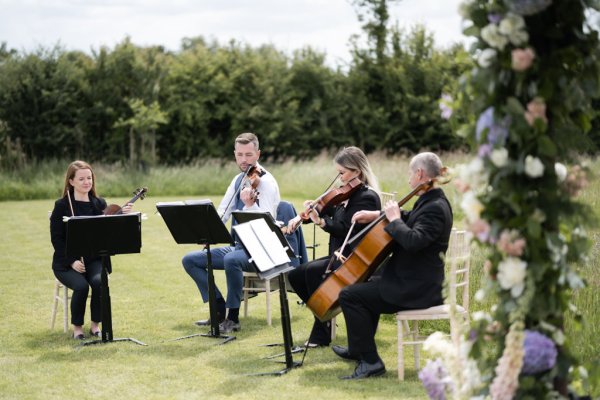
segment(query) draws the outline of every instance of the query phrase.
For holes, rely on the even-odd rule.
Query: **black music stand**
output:
[[[303,364],[293,361],[292,350],[293,343],[285,279],[285,274],[295,268],[289,264],[290,259],[286,251],[290,248],[282,234],[283,244],[280,240],[280,236],[270,229],[265,217],[239,224],[233,227],[244,248],[251,258],[249,260],[255,268],[258,275],[261,279],[271,279],[278,275],[281,312],[281,320],[284,343],[284,351],[286,367],[279,371],[266,373],[250,374],[254,375],[275,375],[280,376]]]
[[[211,257],[210,244],[232,243],[232,237],[222,221],[210,200],[193,201],[166,203],[157,203],[156,206],[176,242],[180,244],[197,244],[204,245],[207,252],[207,262],[210,323],[210,332],[206,334],[194,334],[172,339],[179,340],[200,336],[225,339],[221,344],[234,340],[235,336],[224,335],[220,334],[216,305],[216,298],[214,276]]]
[[[232,214],[238,223],[243,223],[258,219],[264,219],[271,231],[273,231],[277,236],[280,242],[290,259],[299,257],[294,252],[282,231],[277,225],[274,219],[270,213],[266,211],[234,211]],[[279,267],[273,268],[266,273],[261,272],[257,273],[261,279],[270,279],[280,273],[277,271],[285,267],[285,272],[289,271],[287,264]],[[296,353],[304,351],[304,347],[294,346],[292,345],[291,353]],[[265,359],[271,359],[286,355],[285,353],[280,353],[265,357]],[[272,344],[266,344],[265,347],[283,346],[285,344],[277,343]],[[290,329],[290,343],[294,344]],[[287,312],[289,316],[289,307]],[[286,300],[285,300],[288,305],[287,298]]]
[[[100,256],[102,261],[101,288],[102,339],[98,340],[82,342],[82,346],[120,341],[131,341],[137,344],[146,346],[146,344],[133,338],[113,338],[111,303],[108,282],[108,271],[110,264],[110,256],[118,254],[140,253],[141,245],[141,214],[137,213],[130,214],[89,216],[79,216],[69,218],[66,223],[67,232],[66,247],[66,254],[73,256]]]

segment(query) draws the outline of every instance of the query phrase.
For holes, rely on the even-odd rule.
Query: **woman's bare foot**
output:
[[[90,330],[90,334],[93,336],[99,337],[101,335],[101,331],[99,327],[99,323],[92,321],[91,324]]]
[[[83,331],[83,326],[79,326],[73,325],[73,337],[74,339],[83,340],[85,337]]]

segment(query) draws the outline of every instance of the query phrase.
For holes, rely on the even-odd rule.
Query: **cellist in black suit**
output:
[[[440,255],[446,252],[453,222],[452,209],[442,190],[437,187],[418,194],[419,198],[411,211],[401,211],[397,203],[390,201],[383,208],[389,223],[384,229],[393,239],[392,256],[382,268],[380,279],[352,285],[341,290],[339,301],[347,324],[348,348],[333,345],[333,350],[339,357],[358,361],[354,373],[341,379],[355,379],[381,375],[385,372],[385,367],[377,352],[375,341],[375,335],[380,315],[394,313],[401,310],[426,308],[442,304],[442,286],[444,279],[444,263]],[[426,152],[416,155],[411,161],[409,167],[409,184],[412,189],[440,175],[442,171],[442,162],[434,153]],[[360,223],[368,223],[379,217],[380,213],[376,211],[360,211],[353,215],[353,221]]]

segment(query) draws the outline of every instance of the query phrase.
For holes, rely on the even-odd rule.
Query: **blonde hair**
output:
[[[96,181],[95,175],[91,166],[86,161],[76,160],[71,163],[68,167],[66,172],[63,193],[63,197],[67,195],[67,192],[70,192],[73,188],[69,181],[74,178],[77,171],[87,169],[92,173],[92,187],[89,193],[97,198],[95,185]]]
[[[379,185],[377,179],[373,173],[369,162],[362,150],[354,146],[342,148],[337,154],[334,159],[334,162],[347,169],[361,172],[360,173],[359,178],[362,182],[370,187],[377,192],[379,192]]]

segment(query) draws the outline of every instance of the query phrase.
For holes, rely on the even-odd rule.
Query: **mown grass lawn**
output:
[[[281,377],[255,377],[246,374],[280,370],[283,365],[263,358],[281,350],[261,345],[282,341],[278,296],[274,295],[273,327],[266,324],[264,293],[250,300],[250,316],[241,319],[242,329],[234,341],[220,347],[215,339],[198,337],[180,341],[169,341],[175,337],[208,331],[194,326],[193,321],[208,316],[208,306],[201,303],[196,287],[181,267],[181,256],[198,246],[176,244],[154,206],[155,202],[209,197],[217,204],[221,196],[184,195],[154,197],[150,181],[150,190],[148,199],[136,203],[136,209],[148,215],[142,223],[142,250],[140,254],[120,255],[113,258],[114,271],[110,279],[114,337],[134,337],[148,344],[146,348],[129,342],[122,342],[79,348],[69,334],[63,333],[60,310],[54,331],[49,329],[54,277],[51,270],[52,247],[50,243],[47,211],[52,209],[54,200],[8,201],[0,202],[0,224],[3,234],[0,251],[0,396],[7,399],[72,398],[154,399],[229,398],[319,399],[378,398],[422,399],[426,396],[413,365],[411,351],[406,354],[406,381],[398,382],[396,375],[396,325],[391,315],[382,319],[377,337],[378,346],[388,370],[384,377],[358,382],[339,381],[338,377],[352,372],[353,364],[340,360],[327,348],[310,350],[302,366]],[[581,330],[577,328],[572,317],[567,318],[567,334],[572,340],[574,352],[587,363],[599,362],[598,337],[600,333],[600,318],[596,312],[600,305],[598,248],[600,233],[596,228],[588,231],[593,243],[589,263],[578,267],[589,286],[575,294],[575,302],[586,321]],[[315,196],[332,178],[321,170],[333,169],[329,160],[321,160],[317,167],[300,166],[294,174],[290,164],[271,168],[279,181],[283,198],[292,201],[299,209],[303,200]],[[384,190],[398,190],[400,197],[406,189],[406,159],[388,161],[377,157],[373,162],[376,173],[380,174]],[[292,330],[295,343],[300,344],[306,340],[312,323],[312,313],[297,303],[297,296],[289,294],[289,304],[292,315]],[[479,288],[483,258],[481,251],[473,249],[471,295]],[[596,180],[581,197],[597,216],[600,189]],[[462,215],[455,190],[449,186],[447,192],[455,210],[455,225],[461,226]],[[345,319],[339,316],[336,344],[346,345]],[[326,251],[327,237],[317,229],[318,257]],[[216,272],[216,283],[225,291],[224,273]],[[425,331],[448,328],[445,322],[426,326]],[[472,302],[472,311],[488,308],[492,305]],[[107,200],[120,204],[127,200],[125,196]],[[304,231],[308,242],[312,242],[312,228]],[[598,396],[600,388],[594,388],[592,394]],[[191,181],[192,171],[185,176]],[[453,156],[454,161],[465,157]]]

